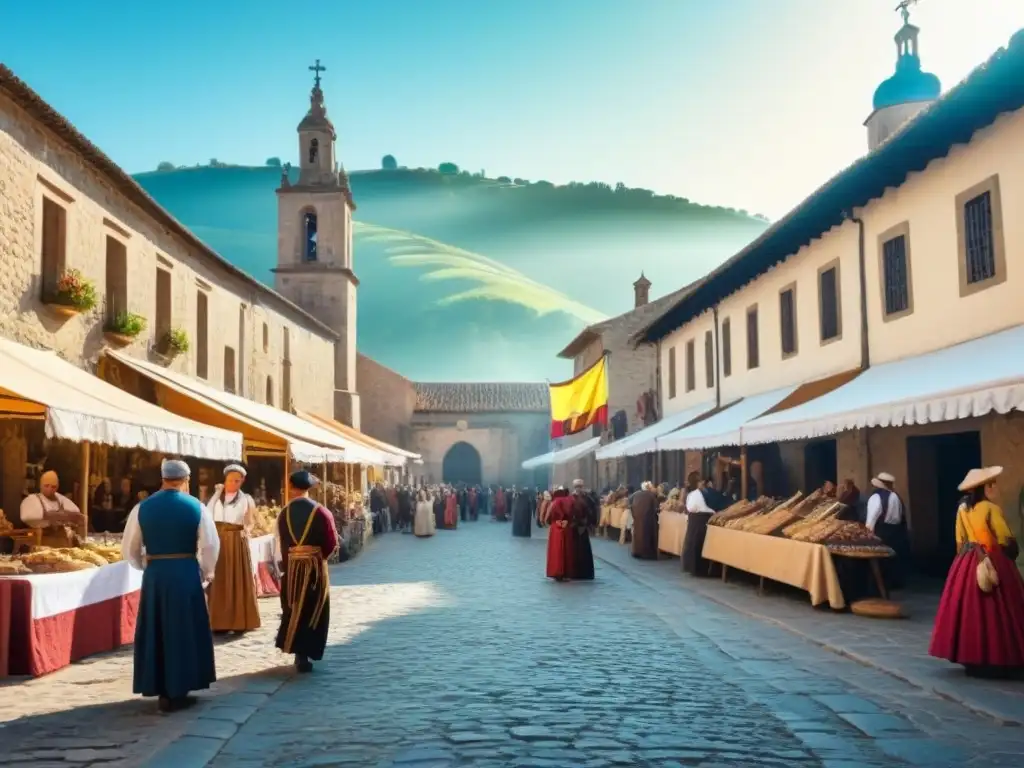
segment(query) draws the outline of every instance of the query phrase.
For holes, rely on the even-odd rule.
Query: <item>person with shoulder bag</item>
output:
[[[966,494],[961,501],[956,518],[956,537],[958,553],[949,571],[937,614],[929,650],[929,654],[964,666],[968,675],[988,677],[1012,677],[1024,672],[1024,581],[1015,564],[1020,549],[998,504],[997,478],[1004,472],[1002,466],[970,470],[958,489]]]

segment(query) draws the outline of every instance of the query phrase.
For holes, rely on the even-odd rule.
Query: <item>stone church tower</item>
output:
[[[352,213],[355,208],[347,175],[335,160],[336,133],[325,108],[320,73],[326,69],[318,61],[310,68],[315,74],[309,110],[298,126],[300,166],[297,183],[291,184],[286,166],[276,193],[278,202],[278,258],[274,271],[276,290],[340,334],[335,349],[335,382],[334,415],[337,420],[356,428],[360,427],[360,405],[356,382],[356,318],[358,281],[353,271]]]

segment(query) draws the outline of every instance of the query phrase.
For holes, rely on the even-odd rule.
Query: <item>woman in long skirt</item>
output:
[[[434,488],[432,492],[433,494],[433,512],[435,519],[435,528],[445,528],[445,501],[443,489],[438,488]]]
[[[989,677],[1008,677],[1024,673],[1024,580],[1014,564],[1020,550],[996,501],[999,497],[996,480],[1002,472],[1002,466],[971,470],[958,488],[965,493],[957,514],[956,537],[959,552],[950,569],[937,613],[929,650],[930,655],[964,665],[967,675]]]
[[[458,515],[457,496],[454,489],[449,489],[446,496],[445,505],[444,528],[449,529],[453,529],[457,528],[458,520]]]
[[[553,492],[549,515],[550,529],[548,539],[546,576],[562,582],[570,577],[573,570],[575,550],[571,525],[574,517],[573,502],[567,489],[559,488]]]
[[[419,537],[428,537],[434,535],[436,528],[432,502],[429,500],[425,491],[419,490],[418,495],[413,524],[413,533]]]
[[[700,476],[697,472],[691,472],[687,479],[687,495],[685,501],[687,516],[687,527],[681,555],[681,569],[694,576],[702,576],[707,574],[707,563],[702,556],[703,547],[706,536],[708,522],[714,512],[707,504],[701,489]]]
[[[216,526],[221,544],[215,577],[208,590],[211,629],[215,632],[244,632],[260,628],[261,623],[248,537],[254,523],[255,501],[241,487],[246,475],[245,467],[232,463],[224,469],[224,484],[217,487],[207,506]]]

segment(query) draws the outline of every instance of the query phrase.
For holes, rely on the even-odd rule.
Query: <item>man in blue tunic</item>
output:
[[[171,712],[191,706],[195,701],[189,692],[208,688],[216,679],[212,634],[204,589],[213,578],[219,553],[219,538],[211,515],[188,491],[190,469],[184,461],[164,460],[161,467],[162,486],[160,490],[137,505],[130,513],[122,540],[122,556],[132,566],[144,572],[136,626],[134,650],[134,692],[148,697],[158,696],[160,711]]]

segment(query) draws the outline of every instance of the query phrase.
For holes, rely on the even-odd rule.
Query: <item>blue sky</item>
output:
[[[128,171],[151,170],[161,159],[187,165],[211,159],[257,165],[271,155],[291,160],[297,153],[294,128],[308,106],[309,64],[318,57],[328,66],[323,87],[339,136],[339,156],[350,170],[377,167],[382,154],[392,153],[406,166],[433,166],[449,159],[470,170],[554,181],[616,181],[777,217],[865,149],[864,121],[875,86],[893,71],[896,0],[333,0],[299,3],[276,0],[177,0],[171,3],[60,0],[44,24],[30,2],[3,0],[0,58]],[[949,88],[1024,25],[1024,2],[1010,0],[924,0],[912,13],[922,32],[922,60]]]

